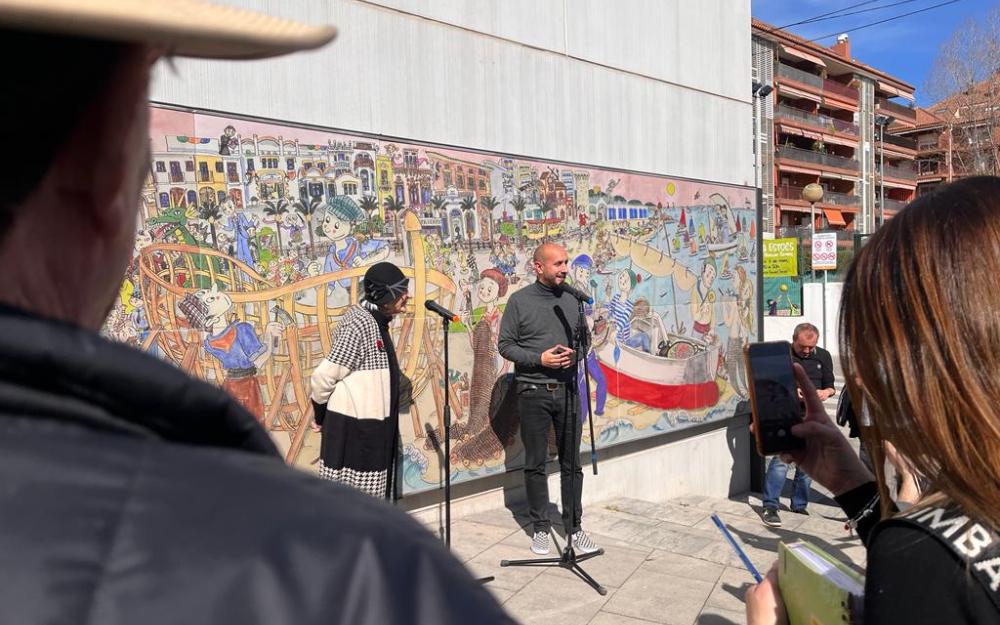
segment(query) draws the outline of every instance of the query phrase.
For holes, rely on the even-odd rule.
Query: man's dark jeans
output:
[[[521,436],[525,451],[524,475],[530,515],[535,531],[550,531],[550,522],[546,514],[549,501],[547,478],[545,469],[548,453],[548,434],[550,425],[554,425],[556,443],[559,457],[563,524],[572,532],[579,531],[582,513],[582,494],[583,474],[579,453],[582,434],[582,428],[576,415],[577,403],[575,395],[566,395],[573,391],[568,384],[556,384],[552,385],[518,382],[518,404],[521,422]],[[564,435],[568,426],[570,430],[568,437]]]

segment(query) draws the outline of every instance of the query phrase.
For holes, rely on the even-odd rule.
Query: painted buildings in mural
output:
[[[272,126],[243,131],[239,122],[198,115],[215,132],[193,135],[165,132],[154,136],[150,176],[145,187],[135,255],[106,331],[173,361],[195,375],[223,386],[263,420],[292,462],[309,467],[307,376],[328,351],[332,325],[354,299],[366,264],[388,259],[404,268],[414,284],[414,310],[395,326],[412,399],[403,418],[404,482],[410,492],[437,484],[440,459],[433,440],[442,432],[444,393],[451,394],[456,411],[453,452],[459,480],[508,469],[519,462],[516,416],[506,389],[510,368],[496,350],[499,321],[509,294],[533,281],[529,255],[542,240],[558,241],[570,251],[571,279],[598,300],[586,312],[595,337],[589,360],[598,444],[611,444],[730,415],[745,392],[740,351],[755,334],[755,211],[749,189],[536,162],[450,149],[393,143]],[[462,322],[453,325],[451,369],[444,372],[439,325],[418,313],[430,297],[459,312]]]

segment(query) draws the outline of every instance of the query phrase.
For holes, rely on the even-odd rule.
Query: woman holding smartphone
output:
[[[807,399],[805,421],[791,430],[807,442],[805,449],[788,455],[818,482],[829,488],[868,548],[864,624],[911,623],[1000,623],[1000,401],[1000,290],[995,287],[1000,271],[1000,178],[978,177],[959,181],[914,201],[872,236],[856,256],[844,286],[841,311],[841,351],[850,394],[871,426],[862,428],[862,437],[873,454],[875,476],[862,464],[839,429],[831,422],[801,367],[795,366],[797,381]],[[895,511],[881,470],[883,442],[891,442],[931,484],[922,498],[903,515]],[[778,589],[777,569],[746,594],[748,624],[757,625],[788,622]]]

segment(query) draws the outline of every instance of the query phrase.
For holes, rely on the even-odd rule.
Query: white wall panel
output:
[[[316,22],[334,22],[342,31],[337,43],[325,49],[274,60],[242,63],[177,59],[175,72],[160,68],[151,97],[159,102],[559,160],[741,184],[752,178],[749,78],[749,3],[745,0],[706,0],[698,3],[660,0],[625,0],[603,3],[585,0],[491,0],[302,0],[296,2],[229,0],[236,4]]]

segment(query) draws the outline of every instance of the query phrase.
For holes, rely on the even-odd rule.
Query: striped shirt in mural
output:
[[[620,293],[616,293],[610,301],[608,305],[609,311],[616,325],[618,331],[619,341],[624,342],[630,338],[630,323],[632,314],[634,307],[634,303],[626,298],[622,298]]]

